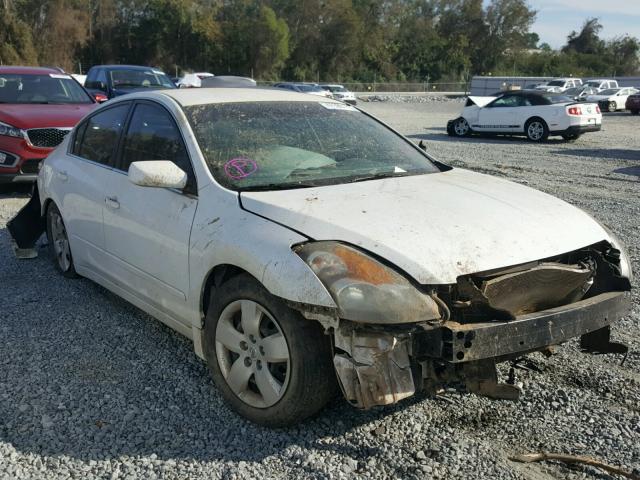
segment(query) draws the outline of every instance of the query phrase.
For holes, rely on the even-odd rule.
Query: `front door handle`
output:
[[[107,206],[113,209],[118,209],[120,206],[117,197],[113,196],[114,197],[107,197],[105,198],[105,202]]]

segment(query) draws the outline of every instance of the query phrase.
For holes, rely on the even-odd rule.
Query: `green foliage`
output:
[[[37,62],[37,56],[33,44],[31,34],[27,25],[13,14],[8,9],[0,8],[0,64],[18,64],[29,65]]]
[[[0,62],[55,65],[76,71],[80,62],[86,70],[90,65],[106,63],[128,63],[158,66],[175,75],[188,71],[210,71],[217,74],[249,75],[262,80],[284,79],[311,81],[465,81],[474,74],[611,76],[636,74],[639,70],[638,53],[640,49],[638,39],[626,36],[604,41],[598,36],[602,27],[597,19],[587,19],[580,32],[570,32],[564,49],[555,52],[530,29],[536,14],[524,0],[17,0],[0,1]]]

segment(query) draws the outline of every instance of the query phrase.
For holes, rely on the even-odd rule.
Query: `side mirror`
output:
[[[183,189],[187,183],[187,174],[171,161],[165,160],[157,160],[153,161],[140,161],[131,163],[128,170],[128,177],[131,182],[136,185],[145,187],[172,188]]]
[[[103,103],[107,101],[108,99],[108,97],[103,93],[96,93],[94,94],[93,95],[94,99],[99,103]]]

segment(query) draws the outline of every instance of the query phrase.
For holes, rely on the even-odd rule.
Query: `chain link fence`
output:
[[[343,83],[339,82],[320,82],[320,84],[337,84],[342,85],[349,90],[354,92],[363,93],[397,92],[408,93],[444,92],[467,93],[469,88],[470,84],[466,82],[439,82],[435,83],[427,82],[347,82]],[[258,85],[269,86],[279,82],[272,82],[258,81]]]

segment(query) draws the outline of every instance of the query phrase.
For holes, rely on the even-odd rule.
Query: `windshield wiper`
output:
[[[410,176],[416,173],[404,172],[381,172],[375,174],[359,177],[352,179],[348,180],[347,183],[353,183],[372,180],[397,177]]]
[[[239,192],[264,191],[287,190],[291,189],[310,188],[320,186],[320,185],[316,183],[302,182],[297,182],[293,183],[276,183],[235,188]]]

